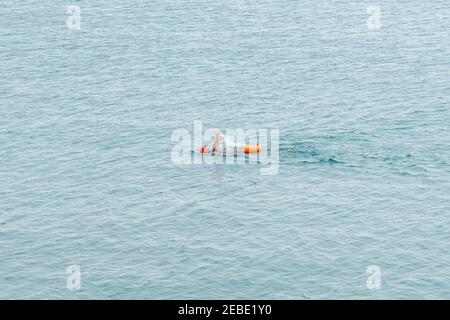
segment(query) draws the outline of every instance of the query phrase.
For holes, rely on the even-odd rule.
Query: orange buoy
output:
[[[209,153],[210,152],[208,148],[206,146],[202,146],[200,149],[200,153]]]
[[[243,152],[247,154],[250,153],[259,153],[261,150],[261,146],[259,145],[246,145],[248,146],[244,146],[243,151]]]

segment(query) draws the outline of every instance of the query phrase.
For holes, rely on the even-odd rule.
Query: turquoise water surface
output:
[[[20,1],[4,0],[0,12],[0,299],[118,299],[232,298],[275,299],[449,298],[450,290],[450,1],[394,1],[240,0],[220,1],[198,0]],[[260,164],[234,165],[175,165],[171,159],[171,132],[182,127],[192,131],[194,121],[202,120],[204,127],[280,129],[280,165],[278,175],[260,175]],[[81,30],[70,30],[66,25],[68,4],[81,8]],[[373,30],[367,27],[367,8],[372,3],[381,8],[381,28]],[[372,265],[380,267],[380,289],[367,289],[367,268]],[[81,272],[81,289],[67,286],[67,267],[77,265]]]

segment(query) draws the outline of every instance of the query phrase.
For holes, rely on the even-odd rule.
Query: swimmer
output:
[[[201,153],[206,153],[215,152],[219,153],[236,154],[236,151],[234,147],[229,150],[224,151],[224,150],[221,146],[223,138],[224,140],[224,136],[220,131],[216,133],[213,144],[213,145],[210,151],[207,146],[202,146],[200,150]],[[242,152],[247,154],[250,153],[258,153],[261,151],[261,147],[258,145],[249,146],[245,145],[247,146],[243,146]]]
[[[216,133],[211,150],[206,146],[202,146],[200,150],[201,153],[206,153],[215,152],[220,153],[224,151],[221,145],[223,137],[223,135],[220,131]]]

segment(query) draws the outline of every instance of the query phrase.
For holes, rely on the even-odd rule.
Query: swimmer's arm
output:
[[[213,146],[212,151],[221,152],[222,148],[220,146],[222,139],[222,134],[219,132],[218,132],[215,137]]]

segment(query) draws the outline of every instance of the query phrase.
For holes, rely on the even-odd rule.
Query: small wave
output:
[[[329,159],[322,159],[318,162],[323,163],[332,163],[330,164],[339,163],[343,163],[345,162],[341,161],[331,158],[327,158]]]

